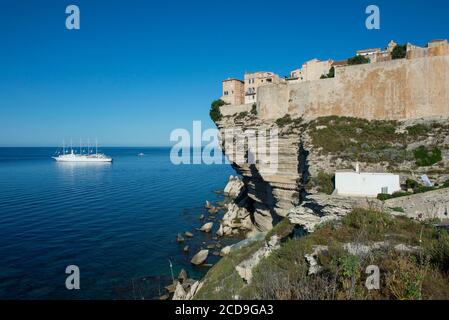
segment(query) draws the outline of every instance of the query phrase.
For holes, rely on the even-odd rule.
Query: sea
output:
[[[101,148],[101,152],[113,157],[113,163],[59,163],[53,160],[56,148],[0,148],[0,299],[157,299],[166,293],[164,287],[171,283],[181,269],[185,269],[191,278],[199,279],[209,270],[210,266],[197,267],[190,264],[190,260],[197,251],[212,243],[217,243],[213,233],[206,234],[197,230],[205,222],[214,221],[214,232],[218,227],[220,215],[211,220],[204,206],[206,200],[215,202],[223,200],[222,191],[230,175],[235,173],[229,164],[187,164],[175,165],[170,160],[170,148]],[[79,272],[79,289],[68,289],[66,282],[73,284],[73,273],[69,273],[68,266],[75,266]],[[190,231],[195,235],[181,244],[176,242],[176,234]],[[220,259],[210,253],[207,263],[214,264]],[[227,239],[221,242],[222,246],[239,239]],[[190,248],[187,253],[183,249],[187,244]],[[198,219],[205,214],[205,220]]]

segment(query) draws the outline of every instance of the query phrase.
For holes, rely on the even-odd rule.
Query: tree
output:
[[[391,55],[392,59],[402,59],[406,57],[407,50],[407,46],[405,45],[396,45],[392,51]]]
[[[321,79],[332,78],[336,77],[335,76],[335,68],[333,67],[331,67],[327,75],[323,74],[321,77]]]
[[[210,114],[211,119],[215,122],[219,121],[222,119],[222,115],[220,111],[220,107],[227,104],[223,101],[224,100],[219,99],[217,100],[216,100],[211,103]]]
[[[348,59],[348,65],[354,65],[365,64],[370,62],[370,59],[364,56],[358,55]]]

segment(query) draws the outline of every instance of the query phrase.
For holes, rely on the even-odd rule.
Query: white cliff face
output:
[[[253,116],[249,116],[242,119],[235,117],[226,117],[217,124],[220,130],[222,148],[226,151],[229,146],[225,132],[229,129],[245,132],[252,130],[266,133],[267,156],[256,157],[256,162],[247,161],[250,155],[246,145],[244,150],[232,149],[237,152],[230,159],[233,167],[242,177],[241,182],[232,177],[225,189],[225,194],[229,194],[234,197],[240,192],[232,190],[243,190],[248,199],[248,207],[254,227],[257,231],[269,231],[273,226],[273,221],[276,216],[285,217],[289,210],[299,203],[299,196],[301,175],[300,171],[300,141],[299,134],[293,132],[286,135],[284,131],[278,136],[271,134],[271,130],[277,126],[273,122],[265,123],[261,122]],[[270,145],[277,145],[272,155]],[[235,159],[245,159],[243,162]]]
[[[245,185],[244,184],[242,180],[237,177],[235,177],[231,175],[227,184],[224,190],[224,195],[232,199],[236,199],[240,197],[243,194]]]

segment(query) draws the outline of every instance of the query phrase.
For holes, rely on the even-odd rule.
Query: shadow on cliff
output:
[[[274,225],[283,219],[275,213],[276,202],[277,202],[273,194],[271,185],[265,181],[257,168],[253,163],[249,167],[254,185],[254,194],[256,198],[261,200],[260,202],[252,199],[252,210],[248,210],[251,212],[251,217],[252,221],[258,228],[262,227],[257,220],[263,217],[270,220],[273,226]],[[256,218],[256,214],[258,214],[262,217]],[[269,216],[265,214],[267,212]]]
[[[300,186],[299,191],[299,204],[301,203],[308,194],[306,190],[306,185],[308,182],[310,178],[308,159],[310,152],[304,148],[304,145],[302,141],[299,142],[298,162],[298,166],[297,170],[301,177],[299,182]]]

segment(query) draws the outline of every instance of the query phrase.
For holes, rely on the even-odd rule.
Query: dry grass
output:
[[[235,278],[235,262],[243,260],[245,255],[258,249],[249,247],[246,253],[240,252],[228,258],[225,264],[207,274],[208,282],[212,279],[226,279],[230,276],[234,282],[235,294],[244,299],[371,299],[449,299],[449,236],[446,231],[437,231],[431,225],[400,217],[395,218],[387,214],[370,210],[356,209],[337,223],[329,223],[320,227],[312,234],[299,238],[293,238],[283,242],[282,247],[260,262],[253,270],[253,281],[248,285]],[[329,250],[318,255],[318,260],[323,269],[319,274],[310,276],[304,255],[311,252],[316,245],[327,245]],[[367,255],[355,255],[349,253],[342,246],[347,243],[360,243],[369,245],[379,241],[390,243],[387,247],[370,251]],[[365,268],[370,265],[377,265],[380,269],[380,290],[369,290],[364,286],[368,275]],[[220,294],[210,293],[211,285],[203,291],[201,298],[229,299],[231,294],[221,292]],[[393,248],[397,244],[421,247],[418,251],[398,251]],[[288,223],[284,222],[279,229],[288,230]],[[224,263],[225,258],[218,264]]]

